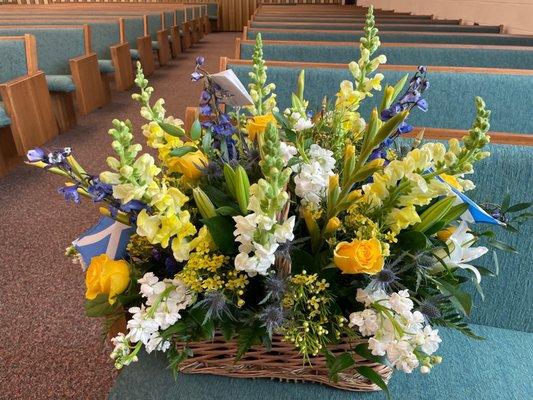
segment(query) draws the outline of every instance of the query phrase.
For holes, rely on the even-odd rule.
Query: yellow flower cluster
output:
[[[191,243],[194,247],[184,268],[178,275],[189,288],[198,293],[213,291],[219,291],[226,290],[235,296],[237,306],[240,307],[245,304],[242,298],[244,294],[244,290],[248,283],[248,278],[246,274],[235,271],[232,266],[229,271],[222,267],[229,266],[230,258],[214,251],[215,246],[209,233],[205,226],[200,229],[198,236]]]
[[[164,182],[160,186],[154,183],[151,194],[149,204],[152,208],[154,214],[150,215],[144,208],[139,214],[137,220],[137,234],[144,237],[153,244],[159,244],[164,248],[168,247],[172,237],[172,249],[176,260],[181,261],[188,259],[190,249],[187,238],[195,234],[196,230],[195,226],[190,222],[190,215],[188,211],[181,209],[189,199],[180,190],[174,187],[168,188]]]
[[[180,157],[172,156],[171,152],[173,149],[185,146],[194,146],[194,142],[183,142],[179,137],[170,135],[163,130],[157,122],[152,121],[142,127],[143,133],[147,140],[149,146],[158,150],[158,155],[159,159],[169,174],[176,173],[180,174],[185,181],[194,181],[201,177],[202,173],[201,169],[207,164],[207,156],[199,150],[194,152],[190,152]],[[167,122],[180,127],[183,123],[179,120],[168,120]]]
[[[376,208],[384,208],[384,227],[390,229],[393,234],[398,234],[402,229],[421,221],[415,207],[429,204],[435,198],[447,194],[450,189],[448,185],[428,173],[429,169],[438,168],[452,161],[444,145],[440,143],[428,143],[410,152],[401,160],[393,160],[382,171],[373,174],[373,182],[363,186],[364,195],[362,201]]]

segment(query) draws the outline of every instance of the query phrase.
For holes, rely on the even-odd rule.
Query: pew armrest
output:
[[[144,75],[148,76],[152,75],[155,70],[154,58],[152,44],[152,39],[150,35],[147,35],[142,37],[137,38],[137,47],[139,58],[143,68]]]
[[[11,129],[15,145],[19,154],[22,155],[32,148],[40,146],[58,134],[58,128],[53,114],[51,101],[45,76],[43,72],[40,71],[34,74],[21,77],[0,84],[0,96],[3,100],[5,109],[11,120]]]
[[[181,42],[180,31],[179,26],[174,26],[170,28],[170,33],[172,41],[171,46],[172,44],[172,50],[174,57],[175,57],[182,52]]]
[[[129,89],[134,84],[134,74],[131,59],[129,43],[118,44],[110,47],[112,61],[115,69],[114,77],[115,81],[116,89],[121,91]]]
[[[98,64],[97,54],[92,53],[87,55],[82,56],[69,60],[73,80],[76,87],[76,98],[78,107],[81,114],[85,115],[105,105],[109,100],[105,92],[104,84],[102,80]]]
[[[169,38],[170,31],[168,29],[164,29],[157,32],[156,37],[157,35],[157,41],[159,46],[158,53],[159,65],[165,65],[169,62],[171,58],[171,54]]]

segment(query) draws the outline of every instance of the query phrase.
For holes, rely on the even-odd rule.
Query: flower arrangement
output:
[[[200,118],[186,131],[181,120],[166,116],[162,98],[151,104],[152,91],[139,66],[135,82],[141,93],[133,95],[147,123],[141,128],[148,146],[156,150],[157,159],[142,151],[142,146],[135,142],[131,122],[114,120],[110,134],[115,155],[107,158],[109,169],[95,176],[85,171],[67,148],[49,152],[39,148],[28,152],[28,162],[69,180],[59,193],[78,204],[83,196],[97,202],[107,224],[96,231],[112,235],[103,251],[88,233],[69,247],[67,254],[86,263],[86,311],[89,316],[105,317],[107,328],[126,314],[127,328],[112,340],[115,346],[111,355],[118,369],[137,360],[139,350],[167,352],[171,368],[178,372],[180,364],[193,355],[187,343],[212,339],[218,331],[228,340],[237,339],[239,360],[253,344],[262,343],[268,349],[275,335],[293,346],[304,363],[312,364],[316,356],[325,355],[332,380],[338,379],[339,372],[352,368],[383,389],[387,389],[382,377],[356,364],[355,354],[409,373],[416,369],[426,374],[443,359],[436,353],[441,341],[437,327],[454,328],[476,339],[464,319],[470,312],[473,303],[462,287],[471,281],[478,289],[482,275],[488,272],[469,263],[490,250],[476,243],[483,238],[467,225],[479,221],[511,226],[525,219],[524,215],[513,218],[503,212],[511,208],[492,205],[488,213],[463,194],[475,186],[466,176],[473,173],[474,164],[488,157],[490,112],[481,98],[475,100],[476,118],[466,136],[445,143],[401,138],[413,129],[407,122],[409,114],[429,109],[423,94],[429,87],[426,67],[419,67],[414,75],[384,88],[381,102],[366,119],[359,112],[360,104],[381,90],[383,75],[376,72],[386,60],[384,55],[374,56],[380,45],[371,8],[360,47],[361,59],[348,65],[354,80],[341,82],[334,102],[325,101],[319,110],[311,110],[305,98],[305,74],[300,74],[290,108],[280,112],[276,105],[275,86],[269,83],[258,34],[249,90],[253,103],[246,107],[224,107],[231,93],[216,84],[198,57],[192,79],[204,84],[200,100]],[[365,344],[348,348],[338,356],[328,349],[341,341],[349,343],[362,338]],[[487,245],[503,248],[503,243],[489,239]]]

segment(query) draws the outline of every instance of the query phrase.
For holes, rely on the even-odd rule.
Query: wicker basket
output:
[[[237,363],[234,357],[237,351],[237,345],[235,341],[227,341],[218,333],[212,341],[191,342],[186,345],[193,351],[193,356],[180,364],[180,371],[184,373],[197,374],[210,374],[240,378],[267,378],[291,381],[305,381],[319,383],[350,391],[375,391],[381,389],[353,369],[346,370],[338,374],[338,381],[334,382],[329,379],[325,358],[321,355],[312,358],[311,365],[302,363],[302,358],[291,344],[284,342],[279,335],[273,337],[271,350],[267,351],[263,346],[253,346]],[[354,358],[357,366],[369,366],[387,383],[393,371],[388,367],[366,360],[354,354]],[[365,342],[360,340],[352,343],[343,343],[329,348],[332,353],[337,355],[346,351],[356,345]],[[181,349],[186,344],[177,342],[176,346]]]

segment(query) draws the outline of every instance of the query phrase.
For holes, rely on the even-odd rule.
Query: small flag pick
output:
[[[110,259],[123,259],[126,255],[126,247],[132,234],[135,232],[135,228],[116,221],[108,217],[101,217],[97,224],[88,230],[72,243],[74,247],[78,250],[82,257],[85,265],[89,265],[93,257],[106,253]]]

